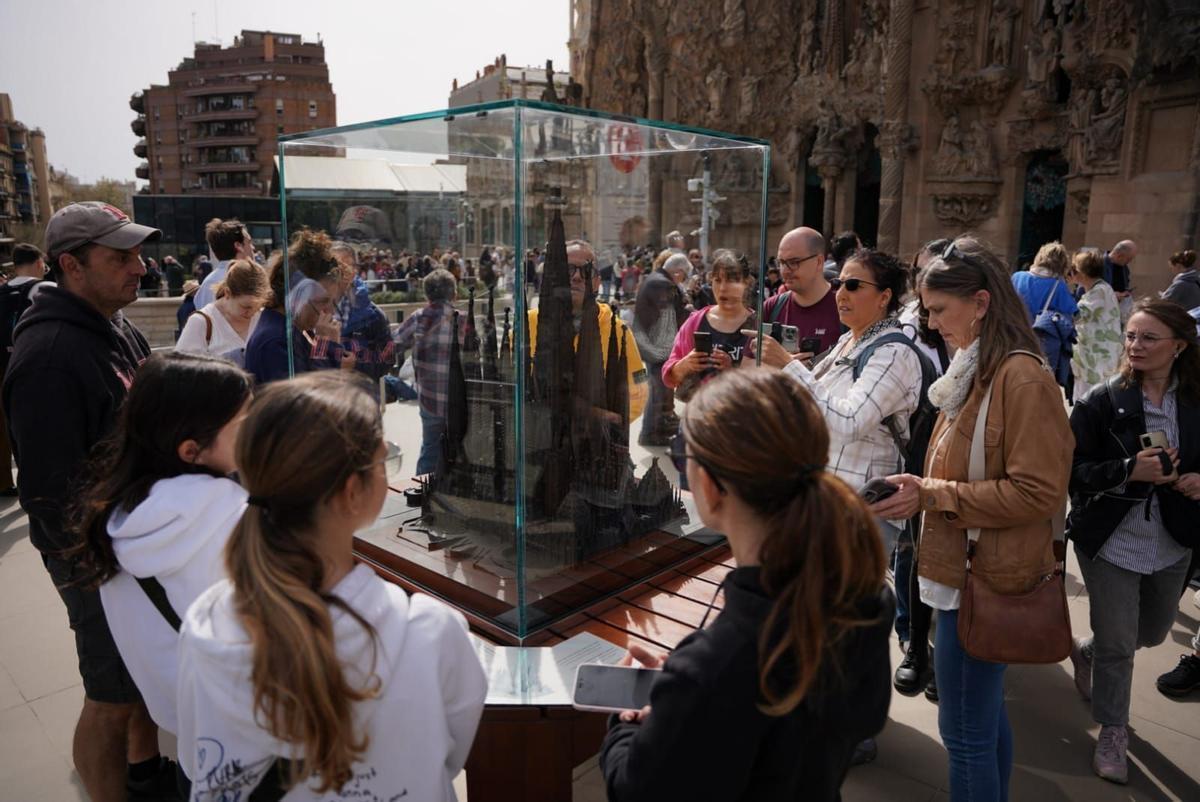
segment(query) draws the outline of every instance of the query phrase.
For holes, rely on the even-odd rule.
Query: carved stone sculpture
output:
[[[722,115],[723,101],[729,78],[728,74],[722,65],[718,63],[705,79],[705,83],[707,90],[709,106],[709,117],[713,120],[719,119]]]
[[[1011,61],[1014,32],[1016,21],[1020,14],[1020,8],[1011,0],[993,0],[989,30],[988,64],[1008,67]]]
[[[1123,136],[1124,124],[1128,93],[1118,78],[1109,78],[1099,92],[1098,103],[1094,101],[1089,103],[1092,113],[1086,136],[1086,154],[1089,161],[1099,163],[1112,162],[1118,159]],[[1092,90],[1093,96],[1097,90]]]
[[[934,160],[935,171],[940,175],[951,176],[964,172],[965,163],[964,148],[964,140],[959,121],[957,116],[951,116],[947,120],[943,128]]]
[[[967,139],[965,152],[966,164],[966,174],[973,176],[991,176],[997,174],[997,165],[994,149],[987,129],[981,121],[975,121],[971,126]]]
[[[744,35],[746,22],[745,0],[724,0],[722,24],[721,29],[721,42],[724,47],[736,47],[743,44],[742,39]]]
[[[993,215],[996,209],[997,201],[997,193],[950,192],[952,193],[934,193],[933,198],[935,214],[942,223],[960,228],[972,228],[985,219]]]

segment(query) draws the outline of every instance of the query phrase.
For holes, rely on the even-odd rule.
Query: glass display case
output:
[[[403,462],[389,471],[393,489],[377,524],[357,537],[357,555],[400,583],[444,598],[465,613],[477,629],[504,643],[538,643],[539,634],[723,542],[702,527],[666,445],[683,404],[661,385],[663,326],[658,313],[672,304],[666,349],[703,279],[675,269],[676,285],[646,279],[669,246],[699,250],[706,262],[721,248],[732,250],[753,273],[745,302],[755,313],[761,309],[770,150],[761,140],[531,101],[511,100],[281,137],[278,166],[285,233],[291,370],[344,369],[362,372],[379,385],[387,439],[399,446]],[[678,287],[638,306],[638,286]]]

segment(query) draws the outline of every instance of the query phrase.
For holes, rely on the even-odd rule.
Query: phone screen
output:
[[[576,706],[617,710],[638,710],[649,704],[651,686],[661,674],[659,670],[642,668],[592,664],[583,664],[577,670],[573,702]]]
[[[812,336],[802,338],[800,345],[800,352],[805,353],[811,353],[816,354],[820,349],[821,341],[819,337],[810,337]]]
[[[694,350],[701,353],[712,354],[712,347],[711,334],[706,331],[697,331],[693,333],[694,341]]]

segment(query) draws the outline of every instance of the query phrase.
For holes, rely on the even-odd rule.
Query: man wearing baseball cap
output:
[[[29,518],[30,536],[63,599],[75,637],[85,699],[74,737],[73,762],[93,802],[162,798],[164,775],[173,770],[158,754],[157,733],[115,645],[97,591],[72,585],[77,567],[63,551],[73,544],[65,529],[63,515],[91,448],[108,434],[141,362],[151,354],[146,338],[119,311],[136,300],[141,277],[146,271],[140,256],[143,242],[160,238],[159,230],[133,223],[122,210],[100,201],[70,204],[53,215],[44,234],[53,284],[43,285],[13,331],[14,348],[3,386],[3,405],[20,474],[20,501]]]

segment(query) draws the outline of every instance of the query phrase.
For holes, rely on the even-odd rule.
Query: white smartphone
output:
[[[649,703],[651,687],[661,673],[659,669],[619,666],[595,663],[579,665],[576,672],[573,696],[573,706],[579,710],[603,712],[620,712],[626,710],[639,710]]]

